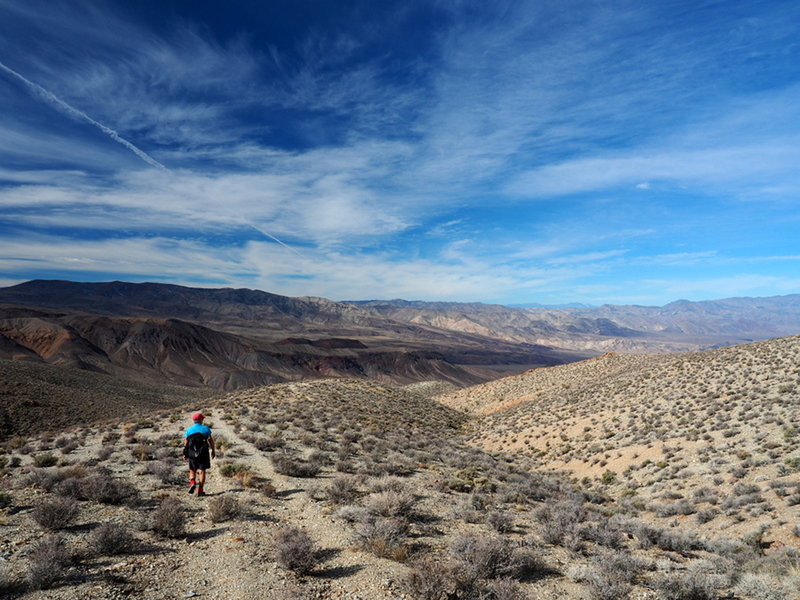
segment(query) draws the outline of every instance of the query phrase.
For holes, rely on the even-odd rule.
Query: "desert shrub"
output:
[[[45,500],[35,507],[32,513],[33,519],[42,527],[49,530],[56,530],[63,529],[70,526],[76,519],[80,511],[79,505],[73,498],[65,497],[57,497],[51,499]]]
[[[18,586],[16,584],[9,570],[5,564],[0,564],[0,597],[12,597],[12,594],[17,591]]]
[[[258,450],[264,452],[272,452],[285,446],[285,440],[279,434],[266,437],[257,437],[253,443]]]
[[[276,472],[287,476],[308,478],[315,477],[321,469],[321,464],[318,462],[304,461],[286,451],[272,455],[270,459]]]
[[[655,579],[653,583],[654,587],[665,600],[714,600],[716,595],[711,578],[705,573],[698,571],[689,571],[680,573],[672,573]]]
[[[407,492],[409,488],[407,483],[398,477],[388,476],[383,476],[371,481],[369,488],[370,493],[386,492],[389,491],[400,493]]]
[[[683,499],[674,502],[662,503],[657,503],[649,506],[648,509],[654,512],[656,516],[661,518],[679,515],[692,515],[695,511],[694,505],[688,500]]]
[[[648,549],[656,546],[664,550],[684,553],[694,550],[705,549],[706,544],[691,531],[671,530],[654,527],[636,519],[630,519],[620,524],[622,530],[636,537],[639,547],[643,549]]]
[[[163,484],[173,484],[178,483],[183,480],[178,475],[173,465],[165,461],[149,461],[145,467],[145,472],[154,476]]]
[[[480,593],[481,600],[527,600],[529,597],[520,583],[512,578],[504,577],[492,581],[486,582]]]
[[[35,467],[40,468],[52,467],[58,464],[59,460],[57,456],[50,452],[46,452],[41,454],[35,455],[33,458],[33,463]]]
[[[103,446],[98,450],[97,457],[98,461],[102,462],[108,460],[115,450],[113,446]]]
[[[750,573],[745,573],[735,587],[735,591],[738,596],[760,600],[789,600],[790,597],[781,589],[781,585],[777,578],[764,575],[758,575]]]
[[[358,489],[356,481],[353,477],[343,476],[336,476],[324,490],[324,494],[327,500],[336,505],[343,505],[351,503],[358,497]]]
[[[44,589],[50,586],[61,577],[65,569],[73,560],[72,554],[66,545],[63,536],[56,534],[52,534],[38,542],[29,556],[29,563],[26,578],[32,589]]]
[[[13,498],[10,493],[6,492],[0,492],[0,509],[6,508],[10,506],[13,502]]]
[[[496,510],[494,511],[490,511],[486,516],[486,523],[490,525],[493,529],[499,533],[507,533],[513,530],[514,524],[514,519],[508,512]]]
[[[356,505],[345,505],[336,510],[335,514],[340,518],[350,523],[354,523],[369,519],[369,514],[364,507]]]
[[[238,500],[234,497],[229,495],[223,496],[216,496],[209,501],[208,508],[209,517],[213,523],[222,522],[238,518],[242,513],[242,507]]]
[[[712,520],[716,517],[719,512],[716,508],[709,508],[698,511],[695,518],[699,524],[703,524],[708,522]]]
[[[586,584],[587,594],[589,600],[622,600],[629,598],[632,588],[630,584],[623,580],[619,580],[612,575],[601,570],[598,570],[590,575]]]
[[[240,463],[226,463],[219,467],[220,474],[224,477],[232,478],[236,477],[240,474],[252,470],[247,465]]]
[[[475,595],[472,583],[467,580],[459,570],[458,565],[451,561],[446,561],[433,556],[427,556],[416,561],[409,572],[401,582],[401,586],[408,596],[417,600],[445,600],[459,598],[469,598]]]
[[[300,575],[310,573],[317,566],[319,554],[316,550],[313,542],[306,532],[296,527],[284,527],[277,532],[275,542],[275,559],[279,565]]]
[[[115,478],[106,470],[100,469],[81,480],[81,490],[82,498],[88,500],[108,504],[117,505],[125,503],[128,504],[134,504],[138,498],[138,492],[132,483],[121,479]]]
[[[52,491],[56,485],[61,481],[54,471],[47,470],[39,468],[32,470],[23,481],[23,485],[27,487],[35,487],[48,492]]]
[[[585,578],[589,600],[621,600],[629,597],[632,588],[632,584],[647,565],[645,561],[625,552],[607,552],[593,558],[592,565],[586,574]]]
[[[402,562],[408,558],[409,550],[406,541],[408,525],[406,521],[394,518],[376,517],[368,513],[365,518],[355,524],[355,537],[357,545],[362,549],[372,553],[376,556]]]
[[[165,497],[153,512],[151,519],[151,529],[160,536],[171,538],[176,538],[184,535],[186,524],[186,516],[183,504],[174,497]]]
[[[99,555],[116,555],[128,553],[134,550],[137,545],[137,541],[128,528],[117,524],[107,523],[101,525],[92,531],[87,540],[90,550]]]
[[[714,490],[705,486],[694,491],[693,494],[696,502],[707,502],[711,504],[715,504],[719,501],[719,497],[718,493]]]
[[[81,479],[69,478],[61,481],[54,487],[54,492],[60,496],[73,498],[77,500],[83,499],[82,487],[83,483]]]
[[[365,500],[364,505],[367,510],[371,513],[377,516],[409,519],[412,514],[415,502],[415,498],[408,492],[398,492],[390,490],[372,494]]]
[[[464,570],[470,579],[492,579],[502,577],[518,577],[528,573],[532,573],[542,569],[538,558],[531,549],[516,547],[509,539],[499,536],[482,536],[471,534],[458,535],[452,540],[448,547],[449,554],[463,565]]]
[[[547,504],[534,512],[534,517],[545,526],[541,536],[545,542],[556,545],[564,545],[568,547],[575,547],[580,539],[579,525],[588,519],[588,514],[586,510],[581,504],[571,501],[563,501],[557,503]]]
[[[596,525],[592,524],[584,524],[579,528],[578,533],[581,539],[594,542],[599,545],[609,548],[618,549],[624,546],[625,542],[625,537],[619,529],[611,525],[606,519]]]

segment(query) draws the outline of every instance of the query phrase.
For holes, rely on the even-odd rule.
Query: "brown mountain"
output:
[[[438,379],[463,384],[484,381],[487,377],[447,362],[441,354],[431,351],[373,350],[358,340],[338,339],[311,340],[290,338],[274,343],[248,339],[180,320],[137,317],[111,317],[21,308],[6,309],[5,318],[0,318],[0,357],[32,360],[108,374],[137,381],[232,389],[310,377],[351,376],[404,383],[428,379]]]
[[[95,371],[141,381],[231,389],[304,378],[339,376],[372,378],[397,384],[436,379],[464,386],[488,380],[509,369],[520,371],[532,366],[552,365],[583,358],[587,355],[538,345],[516,343],[474,334],[455,332],[430,326],[405,323],[354,306],[316,298],[289,298],[252,290],[200,289],[158,284],[46,282],[34,281],[0,290],[0,357],[40,361]]]

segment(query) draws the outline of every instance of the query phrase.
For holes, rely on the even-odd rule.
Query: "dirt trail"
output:
[[[229,441],[232,457],[222,456],[215,460],[208,475],[205,498],[186,495],[182,499],[192,513],[188,542],[174,544],[175,553],[162,553],[152,558],[151,571],[171,570],[171,577],[153,577],[159,584],[158,589],[145,589],[143,597],[148,599],[183,598],[194,592],[199,597],[228,598],[232,599],[279,598],[294,587],[295,576],[277,565],[273,557],[273,540],[276,531],[282,526],[293,525],[306,530],[326,558],[316,572],[305,578],[304,587],[313,589],[318,597],[335,598],[397,598],[392,583],[397,580],[397,565],[364,553],[353,547],[351,529],[346,523],[330,514],[326,506],[311,499],[306,491],[308,487],[325,485],[330,478],[298,479],[276,473],[268,456],[240,437],[223,418],[225,410],[216,409],[213,421],[214,436]],[[223,477],[218,467],[226,462],[243,464],[260,476],[269,479],[276,488],[275,498],[267,498],[243,489],[236,480]],[[243,519],[213,524],[207,515],[206,506],[216,496],[232,494],[249,506],[249,515]],[[354,590],[359,590],[363,593],[353,597]]]

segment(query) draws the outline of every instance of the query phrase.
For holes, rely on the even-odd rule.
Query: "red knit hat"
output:
[[[193,421],[201,421],[205,418],[203,414],[199,412],[197,413],[195,413],[192,417]]]

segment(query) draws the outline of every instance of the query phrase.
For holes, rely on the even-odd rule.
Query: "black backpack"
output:
[[[187,438],[187,443],[184,449],[184,456],[191,459],[197,459],[207,450],[208,446],[207,437],[200,433],[194,433]]]

